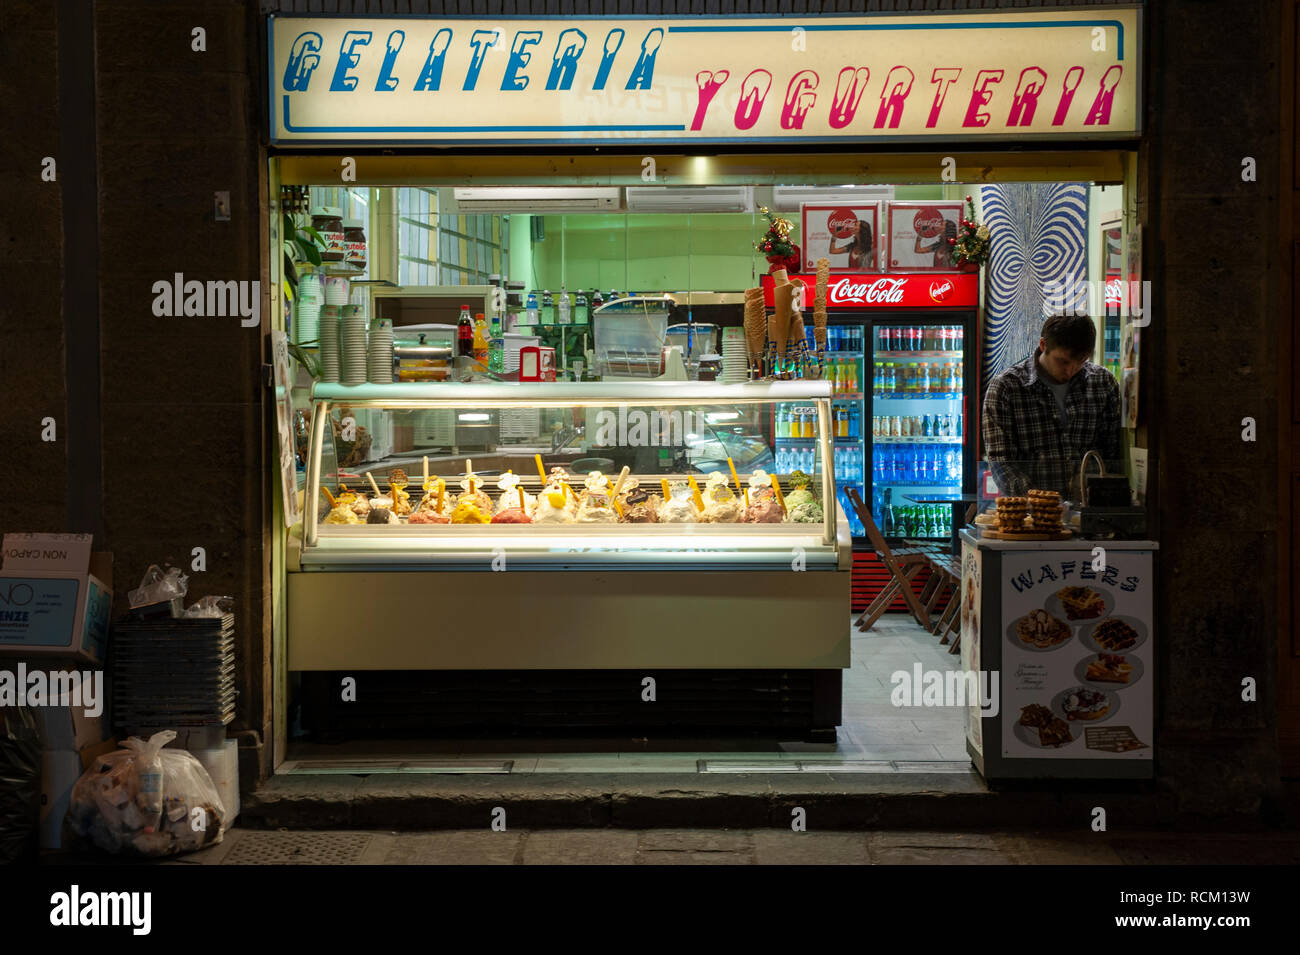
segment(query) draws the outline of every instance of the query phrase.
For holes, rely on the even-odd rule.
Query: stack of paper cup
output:
[[[327,382],[338,382],[340,378],[339,325],[339,308],[335,306],[324,306],[321,310],[319,342],[319,355],[323,380]]]
[[[350,288],[348,280],[342,277],[327,277],[324,282],[324,304],[329,305],[348,305],[350,298]]]
[[[393,347],[394,343],[392,321],[380,319],[374,322],[370,330],[368,350],[368,378],[371,383],[393,383]]]
[[[303,345],[316,342],[319,337],[319,324],[323,293],[319,278],[316,274],[310,272],[301,276],[297,285],[297,295],[295,303],[295,322],[294,329],[296,343]]]
[[[341,382],[346,385],[364,384],[367,379],[367,329],[365,312],[361,306],[353,305],[340,306]]]
[[[728,327],[723,329],[722,346],[722,373],[719,381],[725,383],[738,383],[746,381],[748,368],[745,329],[738,327]]]

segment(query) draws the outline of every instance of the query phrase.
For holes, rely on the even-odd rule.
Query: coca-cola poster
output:
[[[803,265],[805,270],[815,273],[817,260],[824,257],[829,259],[831,272],[879,272],[880,222],[881,202],[873,201],[853,204],[802,204],[801,211]]]
[[[888,271],[956,271],[949,239],[956,239],[963,204],[959,201],[945,202],[890,202],[887,209]]]

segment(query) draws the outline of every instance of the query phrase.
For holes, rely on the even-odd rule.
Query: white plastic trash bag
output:
[[[100,757],[79,779],[73,789],[68,818],[74,832],[89,839],[106,852],[161,856],[196,850],[220,842],[225,824],[225,809],[209,774],[194,756],[186,751],[163,748],[178,735],[169,729],[155,734],[146,741],[133,737],[122,743],[125,748]]]

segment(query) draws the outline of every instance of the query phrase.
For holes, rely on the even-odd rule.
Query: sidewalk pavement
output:
[[[448,830],[431,832],[268,830],[233,828],[218,846],[160,864],[201,865],[553,865],[557,864],[638,865],[746,864],[775,865],[879,864],[888,865],[1300,865],[1300,831],[1278,831],[1241,833],[1151,832],[1098,833],[869,831],[861,832],[758,830],[604,829],[568,830]],[[118,864],[122,861],[102,854],[45,855],[44,864]]]

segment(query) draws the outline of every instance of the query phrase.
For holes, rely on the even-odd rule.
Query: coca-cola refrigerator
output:
[[[827,373],[833,390],[834,478],[839,500],[855,536],[854,607],[866,606],[887,579],[844,492],[853,486],[870,505],[875,523],[888,538],[928,539],[949,542],[955,539],[954,514],[964,515],[961,498],[974,493],[978,420],[977,355],[978,273],[956,273],[832,275],[827,289],[828,324]],[[777,472],[818,471],[828,464],[819,460],[808,410],[793,406],[776,408],[773,431]],[[815,274],[794,275],[805,283],[804,324],[811,343]],[[772,305],[772,277],[762,277],[768,304]]]

